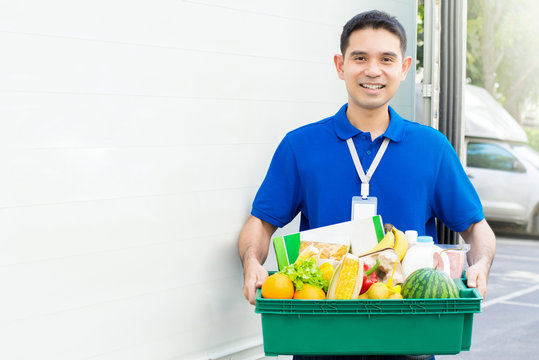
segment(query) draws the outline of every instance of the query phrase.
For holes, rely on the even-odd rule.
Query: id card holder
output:
[[[360,196],[354,196],[352,199],[352,209],[351,220],[363,219],[364,218],[370,218],[377,215],[377,197],[371,197],[363,198]]]

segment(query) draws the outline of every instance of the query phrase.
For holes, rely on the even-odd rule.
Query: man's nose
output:
[[[381,69],[379,65],[376,61],[369,61],[367,64],[367,69],[366,67],[365,74],[368,76],[375,77],[380,75],[381,73]]]

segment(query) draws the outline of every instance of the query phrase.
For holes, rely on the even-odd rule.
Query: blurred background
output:
[[[539,29],[536,19],[539,14],[539,3],[529,0],[518,0],[510,3],[496,0],[469,0],[467,4],[465,67],[465,85],[463,91],[463,103],[462,130],[464,139],[461,150],[461,157],[467,168],[467,173],[481,198],[487,219],[498,234],[518,234],[538,238],[539,236],[539,41],[535,34]],[[422,84],[425,59],[425,40],[424,31],[425,1],[420,0],[418,4],[417,83]],[[422,111],[421,107],[416,107],[416,118]],[[421,101],[417,97],[416,106]]]
[[[535,35],[539,29],[537,18],[539,7],[538,2],[527,0],[519,0],[512,2],[479,0],[468,2],[466,74],[468,83],[484,88],[511,116],[525,130],[526,138],[508,130],[498,139],[507,141],[500,143],[488,143],[470,139],[468,143],[468,162],[469,174],[481,195],[489,218],[499,231],[519,230],[537,235],[539,231],[539,153],[539,39]],[[471,130],[469,136],[481,136]]]

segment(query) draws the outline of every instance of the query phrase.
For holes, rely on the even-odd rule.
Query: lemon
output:
[[[332,277],[334,273],[334,269],[335,270],[331,263],[327,262],[324,263],[320,265],[320,269],[325,280],[330,280]]]
[[[367,292],[369,299],[386,299],[390,296],[390,292],[388,288],[385,284],[378,282],[373,284],[372,284],[368,291]]]

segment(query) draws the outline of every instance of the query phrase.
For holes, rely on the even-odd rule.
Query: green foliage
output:
[[[528,145],[533,148],[537,151],[539,151],[539,130],[536,129],[526,128],[525,129],[528,139]]]
[[[499,91],[504,94],[504,99],[508,99],[514,90],[513,86],[525,72],[534,67],[536,71],[530,71],[525,80],[518,85],[518,90],[528,100],[537,101],[539,96],[538,88],[539,82],[539,38],[537,35],[537,10],[539,10],[536,1],[532,2],[528,0],[520,0],[509,3],[514,4],[503,18],[496,38],[498,45],[501,49],[505,49],[503,57],[497,69],[497,77],[499,84]],[[520,107],[523,108],[523,102]]]
[[[539,99],[539,36],[537,36],[537,15],[539,11],[539,2],[532,0],[493,1],[489,0],[469,0],[468,5],[467,36],[467,64],[466,75],[469,82],[494,92],[492,95],[519,121],[526,105],[537,103]],[[493,39],[489,43],[481,44],[485,39],[483,31],[488,28],[487,22],[495,18]],[[487,77],[494,80],[494,88],[487,88]],[[484,73],[485,69],[492,69],[493,73]],[[487,53],[486,49],[492,50]]]
[[[483,87],[483,73],[482,69],[483,65],[482,61],[481,52],[480,34],[482,26],[482,17],[469,19],[467,23],[467,45],[466,62],[467,66],[466,71],[466,76],[471,84]]]
[[[423,66],[423,60],[424,38],[424,0],[418,0],[417,27],[417,36],[416,59],[416,65],[417,69],[422,68]]]

